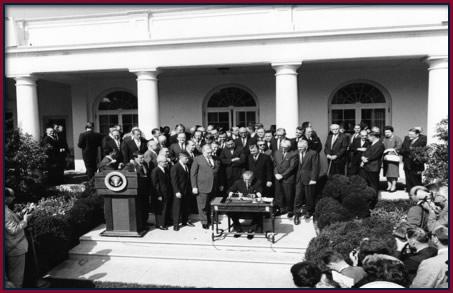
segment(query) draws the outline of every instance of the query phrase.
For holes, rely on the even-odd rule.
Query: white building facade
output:
[[[311,122],[324,142],[330,122],[343,123],[347,129],[362,121],[372,126],[394,125],[396,135],[403,137],[412,126],[422,126],[431,142],[436,123],[448,116],[448,5],[325,5],[175,6],[20,6],[8,5],[6,9],[6,39],[7,115],[17,127],[39,138],[48,122],[58,121],[66,126],[68,144],[73,147],[76,170],[84,170],[81,152],[76,146],[79,135],[87,121],[93,121],[98,131],[105,132],[112,124],[122,124],[125,130],[137,124],[148,138],[155,127],[182,123],[189,127],[196,124],[215,124],[223,127],[260,122],[268,128],[272,125],[286,128],[289,137],[294,137],[295,127],[305,121]]]

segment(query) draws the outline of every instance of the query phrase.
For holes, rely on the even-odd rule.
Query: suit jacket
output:
[[[302,182],[302,184],[307,185],[309,184],[310,180],[317,181],[319,174],[319,154],[315,151],[311,150],[307,150],[301,164],[300,161],[300,155],[298,152],[296,156],[298,163],[298,167],[296,177],[296,182]]]
[[[366,162],[363,167],[365,171],[372,172],[379,172],[380,168],[381,168],[383,152],[384,152],[385,148],[383,144],[379,139],[376,143],[370,145],[367,149],[363,154],[362,156],[366,157],[368,160],[367,164]]]
[[[247,188],[246,184],[243,179],[236,180],[230,188],[229,187],[228,193],[231,192],[235,193],[239,192],[243,194],[244,195],[256,193],[258,192],[262,193],[262,185],[260,181],[256,178],[255,177]]]
[[[150,178],[150,173],[151,173],[148,165],[144,163],[142,166],[141,166],[134,161],[135,162],[131,162],[127,163],[123,169],[129,172],[135,172],[141,177],[145,177]]]
[[[241,149],[242,150],[247,154],[249,153],[249,146],[257,143],[255,138],[247,137],[246,140],[246,145],[244,146],[242,142],[242,138],[240,137],[234,140],[237,149]]]
[[[170,170],[166,169],[164,174],[164,172],[159,168],[161,167],[156,167],[152,170],[151,175],[151,180],[153,188],[153,194],[155,198],[162,197],[162,201],[167,201],[173,196]]]
[[[144,154],[144,158],[146,163],[147,161],[148,165],[152,165],[151,170],[155,167],[157,166],[157,158],[158,154],[157,153],[153,151],[147,150]]]
[[[326,155],[336,155],[338,161],[338,159],[342,159],[345,155],[348,145],[349,145],[347,137],[343,134],[338,134],[337,138],[332,146],[331,141],[332,143],[332,134],[329,134],[325,144],[324,151]]]
[[[57,162],[59,154],[59,150],[60,146],[58,140],[55,138],[50,137],[47,135],[42,139],[41,144],[45,152],[48,157],[46,161],[48,166],[55,166]]]
[[[192,188],[198,188],[200,193],[207,193],[216,192],[220,183],[219,178],[219,173],[220,163],[217,159],[213,158],[214,166],[211,167],[204,156],[202,155],[196,157],[193,161],[191,168],[191,180]]]
[[[78,147],[82,149],[82,153],[84,160],[93,161],[91,162],[96,161],[96,160],[98,153],[98,148],[101,147],[102,141],[102,134],[95,132],[91,130],[92,131],[86,131],[80,134],[78,142]]]
[[[172,167],[170,172],[171,176],[171,180],[173,191],[175,194],[179,192],[183,195],[186,195],[191,193],[190,172],[189,166],[185,166],[187,167],[187,173],[184,169],[180,163],[178,162]]]
[[[183,151],[180,146],[179,143],[174,143],[169,146],[170,157],[173,162],[177,162],[179,159],[179,154]],[[185,148],[185,144],[184,142],[184,146]]]
[[[304,136],[303,137],[308,143],[308,148],[309,150],[313,150],[317,152],[319,154],[322,149],[322,145],[321,140],[317,136],[309,138],[308,138]]]
[[[109,154],[113,149],[117,150],[118,154],[121,156],[122,156],[121,149],[121,139],[120,142],[120,146],[117,146],[116,142],[115,141],[111,136],[107,135],[102,140],[102,146],[103,156],[105,156]]]
[[[227,149],[228,148],[223,149],[219,158],[224,169],[225,173],[227,179],[234,178],[240,178],[242,172],[245,166],[246,160],[247,157],[243,151],[241,147],[237,147],[233,150],[233,154],[231,154],[231,150]],[[239,161],[232,162],[232,158],[239,158]]]
[[[283,176],[281,183],[295,184],[295,178],[297,170],[297,156],[292,152],[288,152],[284,158],[283,156],[283,152],[280,150],[274,152],[274,174],[279,174]]]
[[[359,137],[355,138],[350,146],[350,151],[352,155],[351,158],[351,165],[358,166],[359,166],[361,162],[361,158],[364,152],[357,149],[361,148],[361,138]],[[366,148],[368,148],[370,144],[368,140],[365,140],[363,147]]]
[[[248,168],[247,169],[253,172],[256,179],[260,181],[263,185],[268,181],[272,182],[273,172],[273,165],[271,159],[268,155],[263,154],[259,154],[259,155],[256,161],[253,156],[254,155],[249,154],[248,156],[247,163]]]
[[[416,160],[414,155],[417,148],[422,148],[426,146],[426,140],[420,138],[420,137],[412,144],[411,145],[411,140],[406,136],[401,147],[400,152],[400,153],[403,157],[404,168],[409,170],[418,171],[423,171],[424,169],[424,163],[417,160]]]
[[[125,141],[123,141],[122,147],[123,163],[127,163],[131,160],[133,153],[138,151],[139,152],[144,154],[146,152],[147,148],[147,142],[143,137],[139,140],[141,141],[140,148],[140,150],[137,146],[134,140],[132,139]]]

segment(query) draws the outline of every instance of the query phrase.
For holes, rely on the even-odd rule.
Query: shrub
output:
[[[329,178],[326,183],[322,192],[322,196],[325,197],[330,197],[336,199],[340,201],[345,194],[347,187],[350,183],[350,182],[349,178],[343,175],[340,175],[336,174]]]
[[[319,235],[311,240],[305,254],[305,259],[309,261],[313,261],[323,266],[320,258],[323,252],[327,249],[336,249],[349,263],[349,254],[351,250],[358,247],[362,239],[366,237],[384,244],[384,247],[389,251],[394,252],[396,248],[395,240],[392,234],[394,227],[404,219],[408,210],[414,203],[407,200],[401,200],[397,201],[380,201],[372,212],[370,217],[363,219],[358,219],[341,222],[337,222],[324,227]],[[336,201],[328,198],[324,198],[319,201],[325,206],[335,209]],[[315,217],[320,215],[323,211],[320,205],[315,213]]]
[[[448,185],[449,179],[449,153],[448,155],[449,147],[448,119],[442,119],[437,125],[437,130],[434,137],[438,138],[438,142],[429,145],[425,147],[419,147],[414,150],[414,156],[416,160],[425,163],[427,167],[423,173],[424,177],[424,184],[437,183]]]
[[[31,135],[22,133],[23,132],[19,129],[7,132],[6,141],[6,145],[5,164],[7,172],[6,185],[12,188],[16,191],[16,196],[19,201],[26,201],[37,200],[45,193],[45,189],[42,183],[43,181],[43,173],[47,157],[44,151],[36,140]]]
[[[93,228],[102,223],[104,219],[103,210],[103,197],[96,195],[92,180],[84,185],[86,185],[83,192],[60,191],[60,194],[41,199],[37,204],[30,222],[30,227],[33,227],[33,233],[39,265],[39,274],[46,272],[54,266],[67,258],[68,250],[77,244],[79,237]],[[23,203],[15,206],[15,210],[21,210],[26,207]]]
[[[388,247],[389,251],[394,252],[396,248],[396,242],[392,235],[392,229],[387,229],[394,224],[392,223],[383,223],[387,221],[385,219],[368,218],[364,219],[360,219],[344,222],[335,223],[327,227],[316,237],[311,240],[305,254],[305,260],[315,262],[322,267],[325,268],[322,262],[321,257],[324,252],[329,249],[333,249],[341,253],[347,262],[351,264],[349,258],[349,254],[351,251],[359,246],[363,238],[367,237],[373,240],[378,240],[383,243]]]
[[[316,222],[317,228],[320,230],[324,229],[325,227],[337,222],[342,222],[347,221],[353,219],[353,215],[336,200],[329,197],[324,198],[320,199],[315,208],[314,218],[314,222]]]

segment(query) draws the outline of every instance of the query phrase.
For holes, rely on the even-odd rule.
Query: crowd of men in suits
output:
[[[296,137],[287,139],[285,129],[280,128],[273,132],[264,128],[259,122],[253,127],[235,127],[227,131],[220,130],[211,125],[206,128],[199,126],[192,127],[188,133],[182,124],[178,124],[172,134],[157,128],[153,129],[149,140],[144,139],[140,130],[136,127],[126,134],[122,134],[119,126],[111,126],[109,135],[104,137],[94,131],[92,123],[87,123],[85,132],[81,133],[78,145],[82,150],[88,177],[93,177],[96,171],[123,169],[136,172],[141,176],[149,178],[152,188],[150,188],[151,207],[156,216],[156,226],[165,230],[172,223],[175,230],[179,230],[180,224],[193,226],[189,219],[189,214],[198,212],[203,228],[208,229],[210,224],[210,201],[217,196],[228,196],[234,193],[254,193],[259,196],[274,197],[275,215],[287,214],[288,218],[294,217],[294,223],[298,226],[301,217],[310,218],[313,214],[319,191],[318,181],[320,174],[320,153],[323,148],[322,143],[309,122],[305,122],[296,128]],[[328,164],[327,175],[342,174],[360,174],[376,192],[379,187],[379,174],[383,158],[384,149],[379,128],[365,129],[359,126],[355,127],[352,135],[344,133],[339,125],[332,123],[324,148]],[[414,158],[414,147],[426,144],[426,137],[421,137],[419,129],[411,129],[403,145],[401,153],[404,157],[406,176],[409,185],[421,185],[421,172],[423,165],[418,164]],[[97,149],[102,148],[103,160],[97,165]]]

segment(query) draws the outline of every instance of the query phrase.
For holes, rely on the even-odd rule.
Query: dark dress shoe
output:
[[[168,228],[164,226],[159,226],[158,228],[161,230],[168,230]]]
[[[175,231],[179,231],[180,230],[179,226],[174,226],[173,229]]]
[[[209,229],[209,225],[207,224],[203,224],[202,227],[204,229]]]
[[[254,231],[254,230],[251,229],[247,232],[250,234],[247,235],[247,239],[251,240],[252,239],[254,238],[254,233],[253,235]]]
[[[299,225],[300,223],[300,216],[296,215],[294,218],[294,223],[295,225]]]
[[[308,212],[306,214],[305,212],[304,218],[306,219],[310,219],[312,216],[312,214]]]
[[[288,218],[292,218],[294,215],[294,213],[292,212],[288,212],[287,216]]]
[[[194,227],[196,226],[191,222],[187,222],[185,225],[187,226]]]

